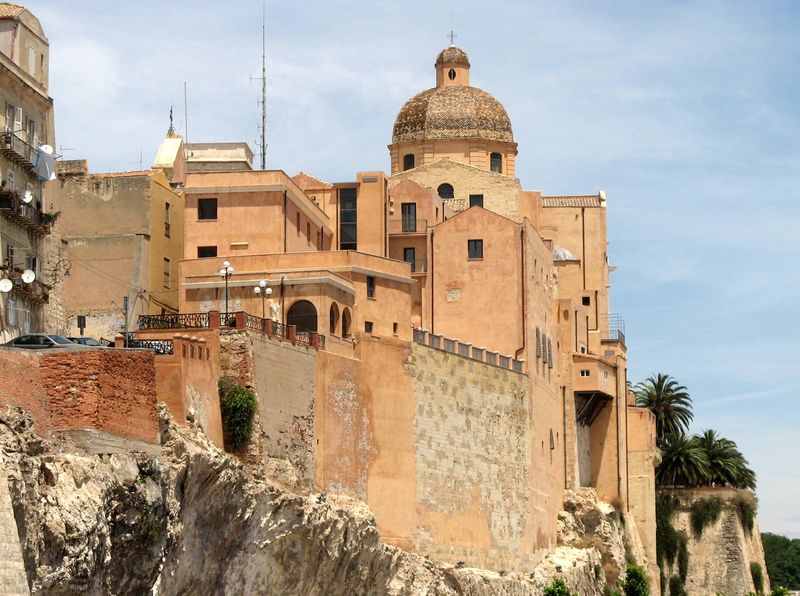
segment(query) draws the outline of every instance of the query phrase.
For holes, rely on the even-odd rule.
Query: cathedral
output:
[[[353,496],[370,505],[383,541],[443,561],[496,570],[527,570],[556,546],[557,522],[566,491],[591,486],[603,500],[617,504],[635,525],[652,565],[655,561],[654,481],[653,476],[654,421],[648,412],[635,408],[627,387],[627,349],[623,321],[610,309],[605,192],[552,196],[524,188],[515,173],[518,146],[507,111],[493,95],[470,85],[471,62],[465,51],[451,44],[435,57],[432,87],[410,97],[397,114],[389,147],[390,172],[358,171],[350,182],[326,182],[305,171],[291,177],[280,170],[254,170],[250,150],[244,143],[185,143],[172,129],[160,147],[150,177],[168,196],[152,210],[150,238],[162,235],[162,213],[169,230],[181,230],[182,256],[177,263],[153,241],[142,249],[149,266],[163,266],[164,277],[142,288],[127,317],[140,322],[137,338],[156,337],[189,313],[219,330],[206,355],[224,370],[230,327],[260,336],[249,343],[253,372],[248,382],[258,395],[264,461],[288,461],[299,489]],[[84,287],[92,275],[77,264],[66,281],[69,313],[90,312],[86,326],[96,335],[113,335],[121,322],[99,300],[71,288]],[[67,246],[71,222],[126,208],[115,196],[124,180],[108,179],[105,199],[62,206]],[[78,167],[61,179],[66,197],[84,191],[89,170]],[[172,402],[178,421],[212,404],[187,393],[183,404]],[[108,244],[81,239],[84,263]],[[202,416],[212,437],[220,416]]]

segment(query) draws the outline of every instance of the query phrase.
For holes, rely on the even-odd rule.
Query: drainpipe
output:
[[[283,253],[286,254],[288,245],[287,240],[287,191],[284,189],[283,196]]]
[[[521,327],[522,345],[515,351],[515,359],[517,360],[526,347],[526,286],[525,257],[525,234],[524,223],[520,230],[521,269]]]
[[[431,327],[430,332],[435,334],[434,315],[435,302],[434,281],[434,262],[435,258],[434,241],[434,230],[432,229],[430,234],[431,242],[430,271],[429,273],[430,277],[430,286],[431,290],[430,294],[431,298]]]

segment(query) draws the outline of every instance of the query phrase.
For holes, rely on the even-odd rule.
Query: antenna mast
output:
[[[261,169],[266,170],[266,79],[266,46],[265,42],[266,36],[266,30],[265,26],[266,16],[266,0],[263,1],[262,21],[262,77],[261,75],[262,89],[261,106],[262,110],[261,117],[261,143],[260,147],[261,153]]]

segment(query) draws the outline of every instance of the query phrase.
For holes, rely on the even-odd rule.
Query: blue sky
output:
[[[800,445],[798,428],[800,373],[792,342],[800,333],[797,299],[800,288],[798,229],[800,222],[800,8],[795,2],[585,2],[361,1],[276,3],[268,2],[268,166],[294,173],[302,169],[330,181],[351,180],[357,170],[389,169],[387,150],[394,118],[406,98],[434,84],[433,62],[452,24],[472,61],[471,83],[494,94],[509,110],[519,148],[517,173],[525,187],[553,194],[608,192],[609,260],[619,268],[613,275],[613,309],[626,317],[631,379],[639,380],[656,371],[669,373],[689,388],[695,403],[695,430],[712,427],[739,444],[758,474],[761,529],[800,537]],[[177,126],[183,131],[183,83],[188,85],[189,140],[256,140],[258,83],[248,80],[260,72],[261,2],[149,2],[31,1],[27,5],[41,18],[51,44],[51,91],[56,103],[57,142],[67,158],[88,158],[93,171],[138,169],[140,150],[147,168],[168,125],[169,105],[174,102]]]

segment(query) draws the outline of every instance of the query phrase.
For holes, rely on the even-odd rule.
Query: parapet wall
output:
[[[18,349],[2,349],[0,353],[0,406],[16,405],[29,410],[34,416],[37,431],[46,437],[55,431],[76,431],[89,430],[152,444],[158,443],[158,428],[154,356],[151,350],[49,350],[45,352],[29,352]]]

